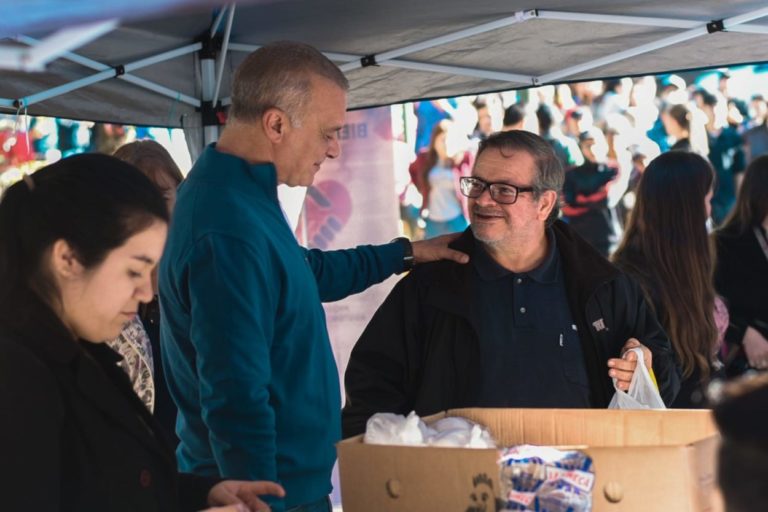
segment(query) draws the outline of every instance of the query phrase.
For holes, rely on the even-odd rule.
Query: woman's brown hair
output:
[[[721,229],[742,233],[753,227],[762,224],[768,215],[768,155],[764,155],[754,159],[747,167],[734,209],[725,221]]]
[[[704,199],[713,186],[714,172],[709,162],[697,154],[686,152],[668,152],[654,159],[645,170],[637,189],[637,200],[629,219],[623,241],[613,257],[614,262],[627,273],[637,279],[672,343],[686,379],[698,368],[703,380],[709,377],[712,356],[716,346],[718,334],[714,318],[715,294],[713,279],[715,251],[706,229],[707,214]]]
[[[129,163],[141,170],[153,183],[158,184],[157,174],[162,173],[167,175],[175,182],[177,186],[183,181],[184,177],[179,168],[167,150],[162,145],[152,140],[147,139],[143,140],[138,140],[124,145],[117,149],[113,156],[121,160]]]

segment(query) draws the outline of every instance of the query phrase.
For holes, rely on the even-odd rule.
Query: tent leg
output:
[[[212,58],[204,58],[200,60],[201,68],[202,88],[203,112],[200,113],[203,118],[203,144],[206,146],[218,140],[219,132],[218,124],[210,124],[213,122],[208,119],[204,110],[206,105],[211,105],[215,87],[216,77],[216,61]]]

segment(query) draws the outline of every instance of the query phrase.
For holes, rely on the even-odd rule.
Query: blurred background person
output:
[[[128,374],[136,392],[158,421],[170,442],[175,446],[178,442],[175,432],[177,410],[170,396],[165,378],[162,362],[160,339],[160,310],[158,297],[157,270],[152,271],[152,299],[140,305],[137,316],[128,323],[117,338],[109,342],[110,347],[124,357],[121,365]],[[136,167],[153,183],[163,196],[170,217],[176,200],[176,190],[183,180],[183,175],[171,156],[165,148],[153,140],[141,140],[132,142],[120,147],[115,153],[115,157]]]
[[[706,131],[704,125],[704,120],[698,115],[688,106],[684,104],[673,104],[667,106],[660,116],[665,130],[668,136],[669,151],[683,151],[694,152],[702,156],[707,157],[709,153]]]
[[[750,105],[751,119],[749,123],[747,131],[743,134],[745,157],[745,161],[750,162],[758,157],[768,153],[768,113],[768,105],[762,94],[756,94],[751,97]]]
[[[579,146],[585,159],[585,164],[566,170],[563,191],[563,220],[569,223],[574,230],[591,244],[601,254],[607,258],[619,236],[619,228],[615,209],[609,203],[609,189],[619,177],[619,170],[616,166],[608,164],[607,159],[609,148],[603,133],[599,128],[593,127],[581,134]]]
[[[715,175],[708,161],[695,153],[672,151],[655,158],[645,170],[636,191],[636,201],[622,241],[612,258],[616,265],[637,280],[671,342],[681,366],[683,377],[680,390],[672,406],[676,408],[699,408],[707,406],[705,390],[710,380],[720,373],[721,366],[717,359],[719,342],[728,324],[726,306],[716,297],[713,279],[715,253],[706,229]]]
[[[410,171],[413,181],[423,198],[422,213],[426,223],[424,237],[429,238],[443,234],[463,231],[468,226],[465,201],[459,191],[459,179],[471,172],[472,158],[466,147],[468,142],[465,135],[457,131],[457,127],[452,121],[443,120],[434,127],[428,149],[419,154],[411,166]]]
[[[502,131],[519,130],[523,129],[525,114],[523,109],[518,104],[513,104],[506,108],[504,112]]]
[[[738,109],[734,103],[727,103],[723,97],[702,91],[703,109],[707,119],[706,126],[709,150],[708,157],[716,172],[716,182],[714,196],[712,202],[712,218],[716,225],[721,224],[734,206],[736,197],[736,175],[742,173],[746,165],[741,134],[739,132],[739,127],[743,119]]]
[[[414,151],[418,154],[423,150],[428,147],[434,127],[441,121],[445,119],[454,119],[458,103],[456,98],[446,98],[437,100],[414,102],[413,107],[417,120]]]
[[[560,119],[555,119],[554,108],[547,104],[541,103],[536,111],[536,115],[539,126],[539,135],[550,144],[553,148],[557,157],[564,169],[584,164],[584,158],[577,143],[573,140],[568,138],[563,135],[560,128]]]
[[[721,392],[718,402],[714,409],[714,418],[721,434],[717,467],[717,482],[722,493],[726,512],[763,512],[768,501],[768,488],[765,484],[765,478],[768,474],[768,417],[765,412],[768,408],[768,375],[752,375],[727,384]]]
[[[751,368],[763,370],[768,369],[768,155],[764,155],[752,161],[748,167],[733,211],[721,228],[715,232],[717,262],[715,278],[716,288],[727,302],[730,314],[730,324],[726,336],[727,345],[725,352],[726,369],[729,375],[738,375]]]

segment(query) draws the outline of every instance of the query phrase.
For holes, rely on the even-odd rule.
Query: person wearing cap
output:
[[[579,146],[584,156],[585,163],[567,170],[563,187],[563,217],[566,222],[604,256],[608,256],[620,237],[620,228],[615,206],[626,188],[626,180],[621,179],[619,167],[608,162],[609,146],[602,131],[596,127],[591,127],[579,136]],[[623,183],[623,190],[619,189]]]

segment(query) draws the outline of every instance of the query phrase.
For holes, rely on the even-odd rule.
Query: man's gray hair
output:
[[[318,76],[328,79],[345,91],[349,88],[347,79],[338,67],[315,48],[303,43],[288,41],[282,41],[268,44],[249,54],[236,70],[234,75],[229,116],[237,121],[252,122],[258,120],[264,112],[271,108],[278,108],[286,112],[293,124],[300,124],[311,95],[311,76]]]
[[[491,149],[498,149],[504,158],[518,151],[524,151],[533,157],[535,164],[535,172],[534,179],[531,185],[534,189],[533,194],[535,199],[539,198],[544,191],[551,190],[557,192],[557,199],[555,205],[547,219],[547,225],[551,225],[559,217],[559,205],[565,177],[565,171],[551,144],[539,136],[530,132],[521,130],[513,130],[494,133],[480,143],[477,154],[476,163],[484,151]]]

